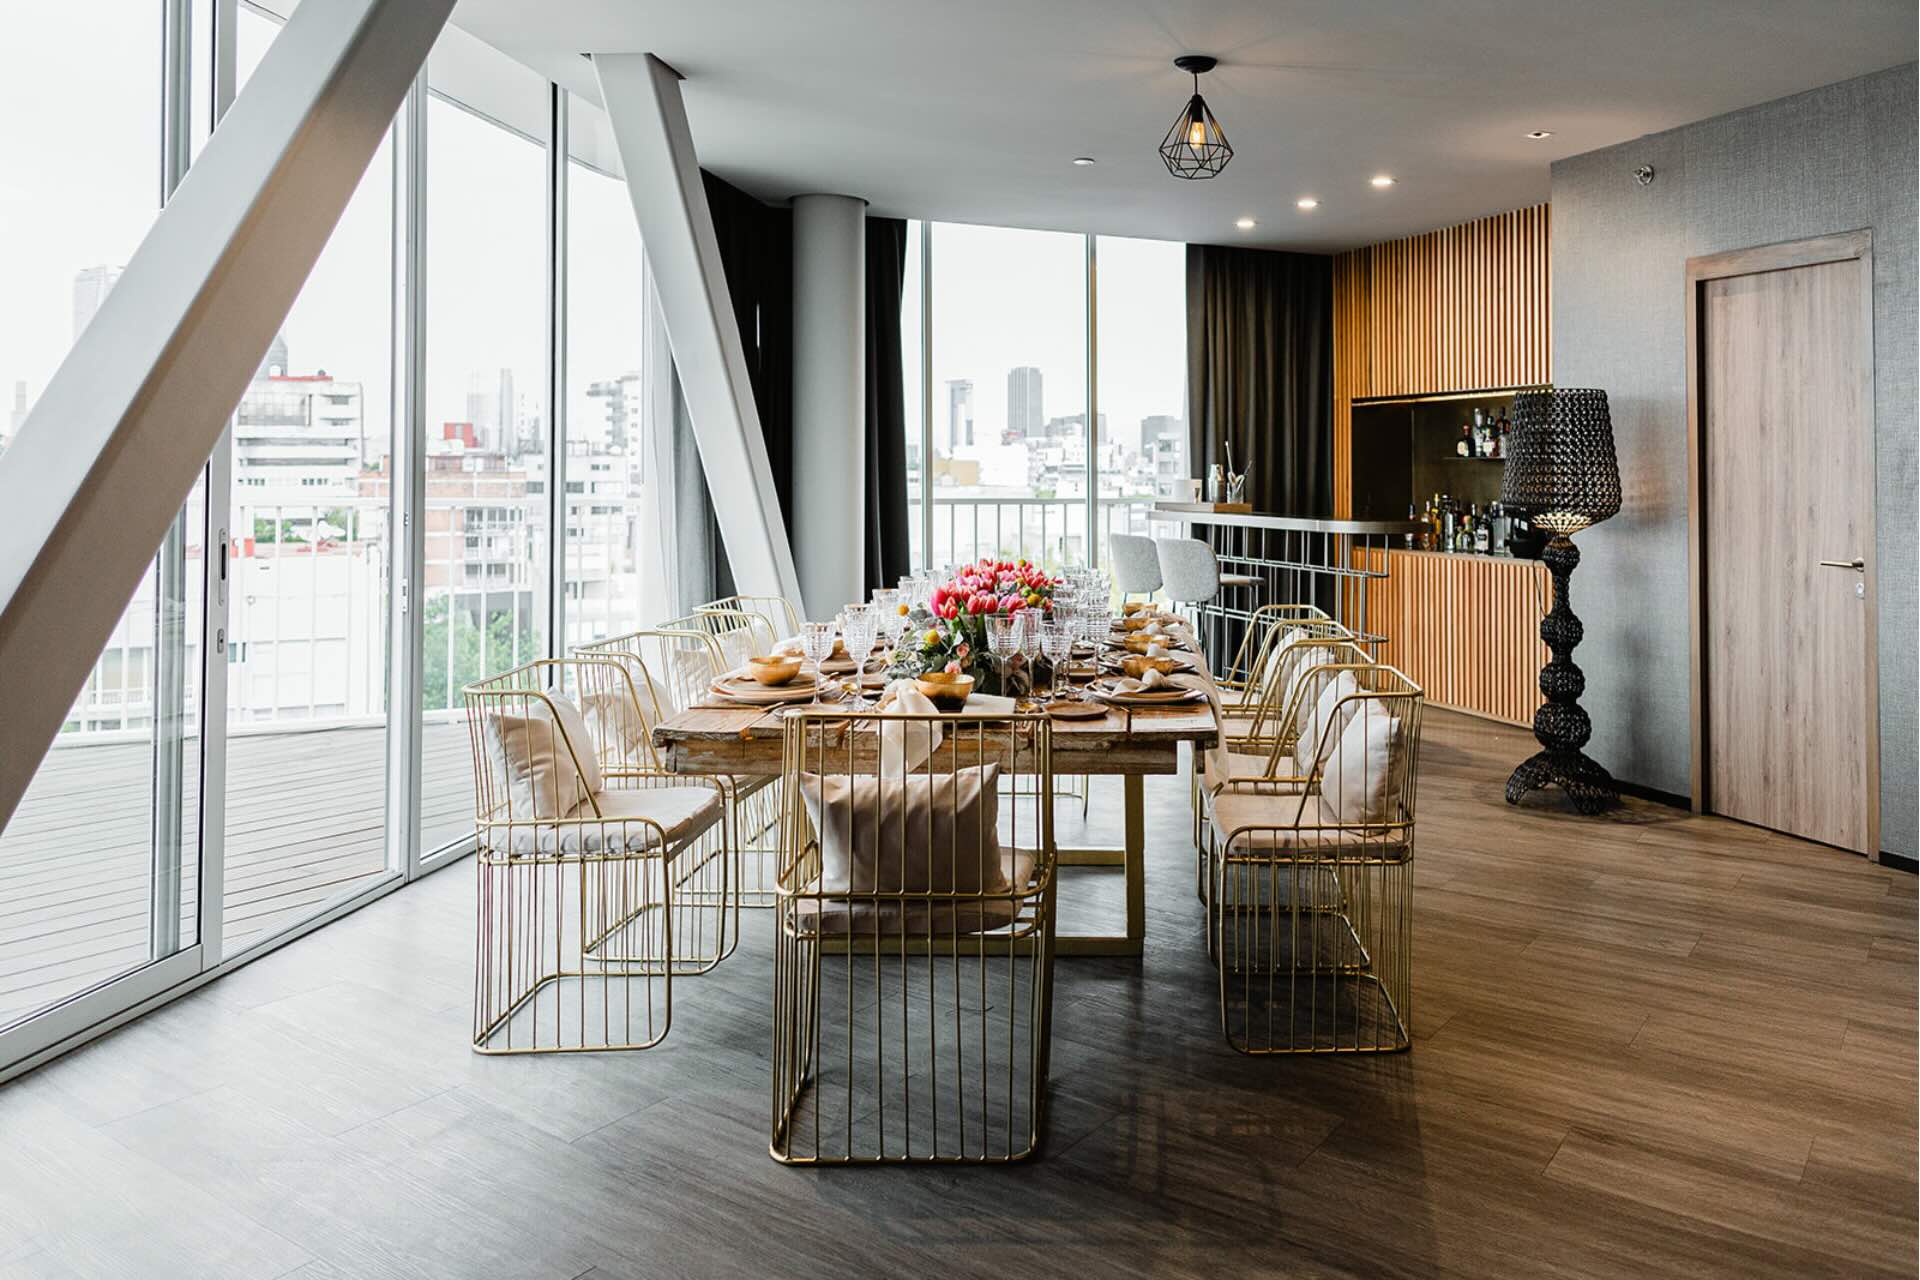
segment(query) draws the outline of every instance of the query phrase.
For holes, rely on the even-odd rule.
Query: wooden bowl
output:
[[[1144,611],[1154,611],[1158,608],[1152,601],[1135,601],[1123,603],[1122,608],[1123,614],[1129,616]]]
[[[1170,675],[1177,669],[1177,665],[1171,657],[1128,653],[1121,661],[1121,668],[1127,676],[1137,679],[1143,678],[1147,671],[1156,670],[1165,675]]]
[[[937,710],[944,712],[958,711],[963,707],[975,684],[974,677],[964,674],[941,672],[929,672],[916,679],[916,688],[933,703]]]
[[[792,681],[801,670],[802,658],[796,655],[773,655],[749,657],[749,671],[755,681],[763,686],[774,687],[784,685]]]
[[[1132,654],[1145,655],[1150,646],[1157,644],[1167,644],[1167,637],[1161,635],[1151,636],[1138,633],[1126,635],[1121,642],[1125,649]]]
[[[1130,633],[1141,631],[1153,624],[1156,619],[1151,615],[1135,615],[1124,618],[1121,624],[1124,630]]]

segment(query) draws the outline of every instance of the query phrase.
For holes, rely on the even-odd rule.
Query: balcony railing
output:
[[[937,569],[985,557],[1024,558],[1053,567],[1088,563],[1087,498],[1083,495],[1067,497],[989,496],[943,497],[935,493],[932,511],[933,544],[919,560]],[[1148,530],[1148,513],[1156,500],[1151,494],[1098,498],[1095,509],[1093,535],[1100,544],[1093,555],[1104,562],[1106,537],[1113,533],[1145,534]],[[918,494],[908,494],[916,544],[920,539]]]

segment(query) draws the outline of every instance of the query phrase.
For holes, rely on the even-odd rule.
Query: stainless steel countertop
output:
[[[1200,505],[1172,502],[1157,502],[1148,512],[1149,519],[1221,526],[1360,536],[1402,535],[1420,530],[1423,526],[1417,521],[1373,521],[1327,520],[1255,513],[1247,514],[1213,512]]]

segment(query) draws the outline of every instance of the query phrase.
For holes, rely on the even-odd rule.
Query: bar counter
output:
[[[1155,523],[1182,524],[1213,543],[1227,572],[1251,572],[1267,580],[1262,600],[1316,600],[1353,628],[1377,640],[1379,659],[1395,666],[1425,690],[1429,703],[1512,724],[1529,725],[1541,700],[1537,675],[1550,656],[1538,637],[1539,621],[1549,602],[1549,575],[1541,562],[1508,556],[1406,549],[1395,544],[1422,527],[1415,522],[1323,520],[1216,509],[1205,504],[1157,503],[1151,515]],[[1323,598],[1330,583],[1334,599]]]

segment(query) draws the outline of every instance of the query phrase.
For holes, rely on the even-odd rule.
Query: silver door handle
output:
[[[1823,560],[1819,562],[1820,566],[1848,569],[1863,573],[1866,566],[1863,558],[1856,558],[1849,560]]]

